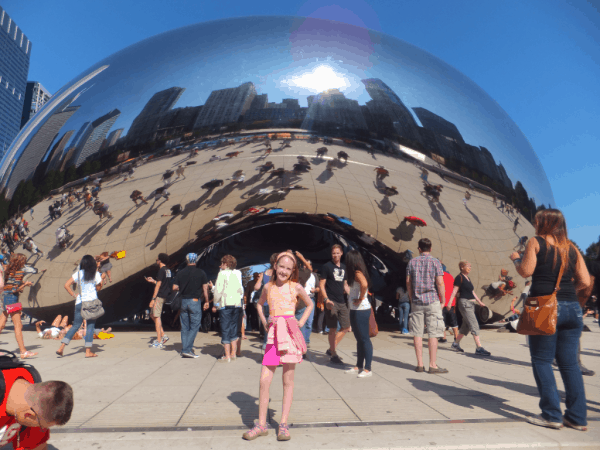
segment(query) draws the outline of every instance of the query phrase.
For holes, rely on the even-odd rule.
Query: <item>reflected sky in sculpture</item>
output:
[[[498,104],[469,79],[439,59],[407,43],[381,33],[340,23],[314,19],[283,17],[253,17],[203,23],[171,31],[142,41],[110,56],[70,82],[63,90],[104,65],[110,66],[78,89],[85,90],[71,106],[80,106],[59,130],[48,149],[69,130],[74,130],[72,142],[83,125],[118,109],[120,113],[109,131],[123,128],[125,137],[132,123],[155,93],[175,87],[185,88],[174,108],[204,105],[212,91],[236,87],[248,82],[253,83],[257,94],[267,94],[269,102],[278,103],[287,98],[298,99],[300,107],[307,108],[309,99],[329,89],[336,89],[347,99],[357,101],[362,108],[374,99],[363,80],[379,80],[399,97],[410,117],[399,118],[417,125],[395,124],[396,130],[406,129],[406,140],[427,147],[427,136],[418,133],[421,127],[432,128],[419,119],[412,108],[422,108],[434,121],[453,124],[458,133],[450,137],[472,146],[485,147],[505,169],[512,182],[520,181],[537,203],[554,203],[551,189],[540,162],[523,134]],[[16,140],[21,146],[13,150],[18,156],[31,138],[44,126],[43,122]],[[7,158],[2,163],[1,173],[11,166],[11,161]],[[357,128],[356,123],[373,123],[359,118],[350,128]],[[318,96],[317,100],[327,102],[327,96]],[[66,152],[73,142],[64,146]],[[311,117],[318,122],[320,115]]]

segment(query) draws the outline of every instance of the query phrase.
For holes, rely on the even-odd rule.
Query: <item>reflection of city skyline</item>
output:
[[[334,117],[330,124],[355,122],[359,132],[365,123],[379,126],[375,134],[384,132],[403,136],[406,141],[421,142],[423,152],[430,151],[432,139],[438,147],[443,140],[423,135],[426,128],[417,128],[421,123],[413,108],[426,109],[456,125],[465,142],[489,149],[497,162],[501,161],[512,180],[525,180],[534,197],[545,203],[553,201],[551,190],[539,161],[525,137],[504,111],[482,90],[469,79],[442,61],[402,41],[380,33],[361,34],[360,42],[356,42],[358,30],[352,27],[336,28],[336,24],[318,20],[299,38],[298,31],[305,22],[299,18],[281,17],[259,18],[260,27],[255,26],[257,19],[241,18],[198,24],[153,37],[113,54],[62,88],[70,90],[77,81],[107,64],[111,68],[93,79],[93,88],[87,90],[74,105],[81,108],[67,122],[46,150],[42,160],[46,163],[51,151],[65,133],[72,130],[71,141],[82,126],[117,108],[122,112],[109,132],[123,128],[121,135],[111,147],[106,136],[96,156],[100,157],[127,142],[133,122],[154,93],[177,87],[183,90],[176,104],[161,118],[155,137],[160,140],[190,125],[186,125],[211,111],[202,112],[213,92],[234,90],[245,82],[252,82],[256,91],[255,98],[268,94],[268,108],[248,107],[241,126],[268,124],[284,127],[286,122],[301,128],[307,115],[310,101],[319,96],[337,103],[332,107],[318,104],[313,107],[313,117],[326,118],[328,110]],[[391,107],[395,119],[382,125],[368,107],[377,103],[360,80],[382,79],[403,102]],[[39,122],[10,149],[12,158],[18,158],[32,136],[42,126]],[[350,51],[363,44],[369,49],[368,55]],[[63,161],[72,147],[68,142],[61,155]],[[7,157],[2,166],[2,174],[11,164]],[[327,86],[340,90],[325,93]],[[357,100],[361,115],[352,106]],[[227,39],[223,39],[224,25],[227,29]]]
[[[349,99],[337,89],[329,89],[316,95],[308,96],[306,107],[301,106],[298,99],[284,98],[281,103],[269,102],[268,93],[258,94],[253,82],[244,83],[237,87],[213,90],[204,104],[197,106],[175,107],[186,88],[173,87],[154,93],[134,119],[126,135],[120,137],[125,129],[119,129],[119,136],[107,137],[111,127],[119,116],[120,111],[116,110],[96,120],[101,126],[86,122],[72,139],[69,146],[61,145],[62,155],[47,155],[54,159],[53,168],[62,162],[61,169],[81,165],[87,158],[94,159],[116,150],[117,143],[121,149],[133,145],[140,145],[169,136],[181,136],[185,133],[198,132],[202,135],[223,131],[222,127],[235,127],[247,130],[265,128],[298,128],[313,132],[363,139],[394,140],[422,151],[430,156],[454,160],[468,168],[475,169],[509,188],[514,187],[502,164],[497,162],[488,148],[467,144],[457,127],[450,121],[424,108],[418,107],[411,108],[423,126],[419,125],[409,109],[392,89],[380,79],[373,78],[361,80],[371,100],[362,105],[356,100]],[[94,144],[88,143],[96,129]]]

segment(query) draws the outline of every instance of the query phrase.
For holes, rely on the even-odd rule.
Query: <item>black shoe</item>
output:
[[[339,365],[344,364],[340,357],[337,355],[334,356],[330,358],[330,360],[331,363],[337,364]]]
[[[330,350],[331,349],[327,349],[326,351],[326,355],[331,356],[332,354]]]
[[[595,371],[588,369],[584,366],[580,364],[580,369],[583,376],[593,376],[595,375]]]
[[[438,338],[438,342],[441,343],[446,343],[447,341],[447,339],[445,338]]]
[[[490,356],[491,354],[491,353],[487,351],[482,347],[478,347],[475,352],[476,355],[481,356]]]

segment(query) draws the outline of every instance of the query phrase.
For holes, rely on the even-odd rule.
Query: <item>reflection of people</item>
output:
[[[103,284],[106,285],[106,278],[108,278],[108,281],[112,283],[111,270],[113,266],[110,260],[110,256],[108,252],[104,252],[95,258],[98,264],[98,269],[103,279]]]
[[[81,261],[78,269],[65,284],[64,287],[71,296],[76,299],[73,325],[62,340],[59,349],[56,353],[62,357],[64,349],[70,342],[83,323],[83,318],[81,314],[83,303],[98,299],[97,293],[102,287],[102,278],[100,274],[97,270],[97,264],[94,257],[90,255],[84,255]],[[95,320],[88,320],[87,323],[85,339],[85,357],[88,358],[98,356],[92,351]],[[75,294],[71,288],[74,283],[78,283],[78,289],[79,293]]]
[[[581,309],[579,300],[586,301],[586,297],[578,299],[578,291],[583,294],[591,283],[589,274],[582,256],[572,242],[568,239],[566,222],[562,213],[556,209],[547,209],[536,213],[534,220],[536,236],[528,241],[523,257],[514,251],[510,256],[519,274],[524,278],[533,277],[529,297],[549,295],[555,292],[558,304],[556,330],[552,335],[529,335],[529,346],[533,371],[540,396],[541,414],[526,418],[528,422],[540,426],[558,429],[566,426],[581,431],[587,431],[587,403],[582,375],[578,365],[577,355],[583,324]],[[566,392],[566,409],[564,414],[561,413],[561,402],[555,379],[552,362],[555,357]],[[562,279],[557,279],[562,268]],[[555,291],[557,281],[559,289]]]
[[[138,202],[138,199],[142,201],[143,203],[148,204],[148,203],[144,197],[143,197],[141,192],[138,190],[134,190],[130,196],[130,197],[135,204],[138,205],[137,200]]]
[[[182,179],[186,179],[185,175],[184,174],[185,168],[183,165],[179,165],[177,169],[176,170],[176,175],[177,175],[176,179],[179,179],[180,176],[184,178]]]
[[[344,298],[344,281],[346,278],[346,269],[345,264],[341,262],[343,251],[341,245],[335,243],[331,249],[331,260],[322,266],[321,273],[322,277],[320,281],[320,292],[324,299],[325,307],[325,317],[326,325],[329,329],[329,349],[326,353],[331,357],[330,361],[335,364],[343,364],[342,359],[336,354],[336,349],[339,344],[351,327],[350,320],[349,308]],[[337,331],[338,322],[341,326],[340,331]]]

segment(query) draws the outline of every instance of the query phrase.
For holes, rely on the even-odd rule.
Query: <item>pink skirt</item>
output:
[[[277,348],[277,337],[275,332],[274,340],[274,344],[267,344],[266,347],[265,352],[262,363],[263,366],[279,366],[281,359],[281,354]],[[296,363],[302,363],[302,357],[301,355]],[[271,324],[270,330],[273,325]],[[288,317],[287,315],[283,317]]]

